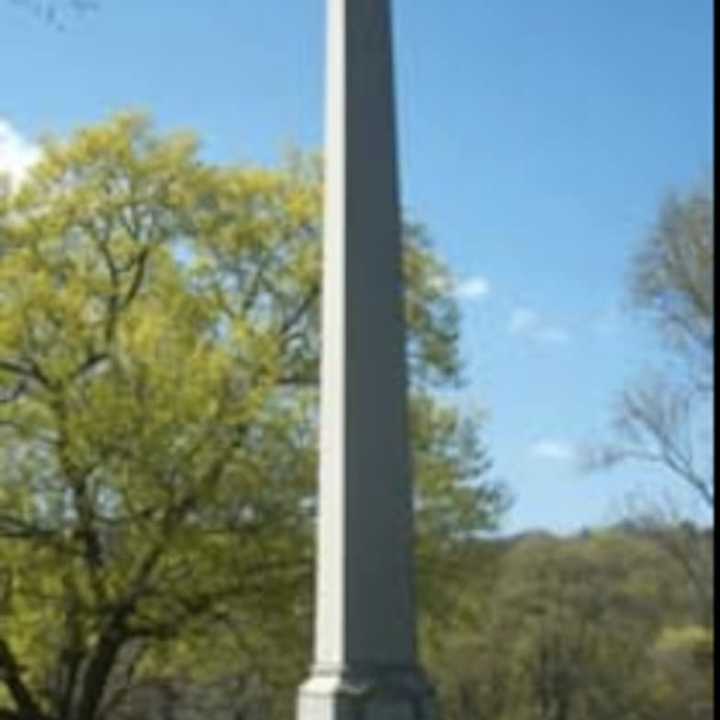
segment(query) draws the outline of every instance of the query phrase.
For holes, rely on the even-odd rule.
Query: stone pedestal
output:
[[[298,717],[303,720],[435,720],[434,697],[419,668],[400,669],[385,667],[369,668],[344,674],[331,671],[326,674],[316,668],[311,678],[301,688],[298,706]]]
[[[328,0],[328,57],[321,386],[321,443],[316,595],[315,661],[309,680],[299,689],[298,720],[427,720],[432,717],[432,693],[417,663],[413,557],[412,491],[409,460],[404,316],[402,299],[401,236],[396,150],[390,0]]]

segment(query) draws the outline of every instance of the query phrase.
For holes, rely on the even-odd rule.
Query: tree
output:
[[[687,626],[665,628],[657,640],[653,649],[653,691],[651,701],[655,709],[654,717],[670,720],[686,715],[693,720],[704,720],[713,716],[714,694],[713,669],[714,645],[713,633],[706,628],[691,625]]]
[[[429,665],[438,679],[444,717],[453,720],[612,720],[623,718],[641,720],[686,716],[670,713],[676,708],[675,697],[668,703],[667,678],[664,636],[676,637],[671,628],[684,628],[679,635],[697,640],[693,647],[706,647],[707,636],[688,627],[689,617],[680,571],[650,539],[613,530],[564,539],[532,536],[504,541],[505,547],[495,547],[495,558],[488,563],[488,548],[478,548],[476,574],[469,577],[458,601],[458,608],[443,624]],[[708,686],[708,669],[682,660],[682,677],[692,688]],[[669,692],[685,698],[674,684]]]
[[[19,190],[0,200],[0,720],[91,720],[114,717],[132,702],[135,689],[177,682],[198,688],[224,678],[258,678],[285,691],[299,680],[308,645],[315,480],[321,179],[317,160],[295,156],[280,170],[209,166],[200,160],[192,136],[157,137],[145,119],[124,114],[103,125],[78,132],[70,142],[48,141],[42,159]],[[477,427],[439,400],[434,389],[458,382],[457,307],[436,281],[448,273],[429,248],[420,227],[410,227],[406,245],[408,343],[413,389],[412,406],[422,547],[452,543],[495,522],[504,501],[503,490],[486,479],[487,461]]]
[[[712,195],[703,187],[683,197],[672,195],[664,202],[656,228],[635,257],[631,277],[631,292],[636,308],[650,312],[669,346],[698,357],[701,365],[692,367],[699,390],[709,390],[712,378],[714,327],[714,203]]]
[[[675,496],[668,494],[664,498],[650,497],[631,498],[628,502],[623,526],[627,532],[653,541],[683,573],[688,591],[693,622],[710,629],[714,621],[714,529],[700,526],[684,516]]]
[[[670,356],[670,369],[647,372],[644,378],[628,386],[616,403],[613,438],[606,445],[592,447],[586,458],[588,469],[600,469],[631,461],[638,461],[661,469],[692,493],[708,512],[714,508],[714,479],[712,438],[714,383],[714,203],[712,193],[702,187],[682,197],[671,195],[661,209],[658,222],[634,258],[629,278],[630,299],[634,309],[652,320],[662,344]],[[687,571],[705,622],[712,622],[712,598],[707,598],[708,588],[712,588],[712,557],[699,568],[697,559],[706,559],[708,549],[692,523],[681,517],[675,500],[669,512],[658,512],[660,505],[656,502],[641,512],[638,520],[648,531],[653,524],[664,545]],[[667,531],[674,524],[685,537]]]
[[[610,466],[630,459],[659,464],[695,493],[708,509],[712,509],[714,501],[714,480],[712,463],[707,461],[712,452],[709,437],[703,437],[704,447],[697,448],[698,438],[694,426],[700,412],[706,423],[710,420],[713,386],[714,352],[714,252],[713,197],[702,189],[684,198],[671,197],[665,203],[656,227],[634,258],[630,278],[631,298],[636,309],[649,315],[654,322],[666,347],[673,352],[675,374],[653,373],[624,392],[617,406],[615,417],[616,440],[592,453],[589,459],[590,466]]]

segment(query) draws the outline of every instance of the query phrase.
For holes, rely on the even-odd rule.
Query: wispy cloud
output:
[[[540,322],[539,315],[535,312],[526,308],[517,308],[512,314],[510,321],[509,329],[512,334],[525,334],[538,326]]]
[[[469,300],[476,300],[484,298],[490,294],[491,288],[489,281],[485,277],[479,276],[472,276],[461,281],[456,285],[455,293],[459,298]]]
[[[485,277],[478,275],[459,280],[448,274],[442,274],[430,279],[430,284],[437,292],[449,294],[460,300],[471,301],[479,300],[488,296],[491,291],[491,286],[489,282]]]
[[[543,342],[563,344],[570,341],[570,335],[568,331],[562,328],[553,326],[546,326],[536,330],[534,337]]]
[[[528,338],[539,342],[561,344],[569,342],[570,334],[566,329],[550,323],[545,320],[534,310],[527,308],[517,308],[511,315],[508,329],[511,334]]]
[[[39,147],[26,139],[7,121],[0,117],[0,174],[7,174],[10,178],[12,184],[16,186],[22,181],[31,165],[37,161],[40,155]]]
[[[534,457],[557,461],[571,461],[576,459],[577,455],[577,449],[569,442],[551,439],[543,439],[533,443],[530,447],[530,452]]]

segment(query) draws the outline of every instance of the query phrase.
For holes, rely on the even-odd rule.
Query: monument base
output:
[[[434,692],[421,671],[416,668],[390,668],[380,667],[344,670],[315,668],[310,678],[300,687],[297,710],[297,720],[436,720]]]

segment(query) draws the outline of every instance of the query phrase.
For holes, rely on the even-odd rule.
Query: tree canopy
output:
[[[615,404],[612,435],[606,443],[593,447],[587,457],[591,470],[633,461],[654,469],[699,502],[705,523],[714,506],[714,449],[712,444],[714,384],[714,198],[711,190],[702,184],[688,193],[669,195],[659,210],[657,220],[633,257],[627,280],[630,307],[655,327],[660,348],[665,350],[663,367],[647,368],[641,378],[630,381]],[[666,493],[664,499],[659,489],[655,497],[643,502],[644,507],[631,507],[632,522],[654,538],[683,570],[697,610],[696,621],[711,628],[713,621],[713,553],[696,526],[699,515],[678,493]]]
[[[431,662],[440,690],[446,720],[618,720],[664,720],[709,718],[713,702],[713,630],[697,625],[685,591],[683,573],[651,536],[615,528],[567,538],[531,534],[493,543],[476,544],[474,569],[458,596],[455,607],[429,645]],[[712,537],[704,537],[705,544],[712,545]]]
[[[318,159],[296,155],[278,169],[212,166],[202,161],[192,134],[157,135],[146,118],[127,114],[76,133],[69,141],[48,140],[41,159],[19,190],[0,195],[0,719],[90,720],[113,717],[132,700],[132,688],[169,675],[209,681],[232,665],[236,677],[257,672],[279,684],[302,669],[309,623],[315,490],[319,272],[322,181]],[[406,302],[422,583],[432,583],[442,551],[495,522],[507,499],[501,487],[487,480],[489,462],[474,419],[466,419],[436,392],[460,381],[457,306],[446,288],[448,272],[429,247],[421,226],[408,226],[405,246]]]
[[[628,460],[638,460],[663,468],[694,493],[707,509],[712,509],[714,502],[714,478],[712,458],[712,402],[714,395],[714,200],[711,192],[702,187],[684,196],[670,195],[662,207],[654,229],[646,238],[633,259],[628,278],[629,293],[633,308],[650,318],[671,357],[670,369],[648,369],[642,379],[629,385],[617,402],[615,416],[615,437],[604,446],[596,447],[589,457],[589,466],[609,466]]]
[[[714,199],[707,189],[701,187],[683,196],[672,194],[664,201],[655,227],[636,254],[631,268],[630,287],[635,307],[650,312],[666,339],[672,346],[698,351],[707,357],[713,350],[714,330]]]

